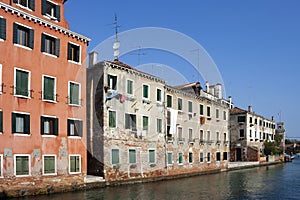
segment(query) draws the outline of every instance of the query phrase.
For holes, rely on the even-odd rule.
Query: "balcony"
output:
[[[177,139],[178,143],[179,144],[184,144],[185,142],[185,138],[179,138]]]
[[[202,145],[203,145],[207,142],[203,139],[200,139],[200,140],[199,144]]]
[[[191,144],[194,144],[195,143],[195,139],[191,138],[190,137],[188,141],[190,145]]]

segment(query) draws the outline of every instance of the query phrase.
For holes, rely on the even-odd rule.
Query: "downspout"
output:
[[[165,145],[164,143],[165,151],[165,165],[166,173],[168,176],[168,162],[167,147],[168,138],[167,137],[167,130],[166,109],[167,109],[166,107],[166,103],[165,99],[166,95],[166,86],[164,86],[164,91],[163,100],[164,104],[163,102],[164,110],[163,114],[164,116],[164,124],[165,140]]]

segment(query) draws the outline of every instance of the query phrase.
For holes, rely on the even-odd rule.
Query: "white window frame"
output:
[[[43,171],[42,172],[43,176],[50,176],[57,175],[57,156],[54,154],[44,154],[42,157],[43,161],[43,165],[42,169]],[[55,167],[55,172],[53,173],[45,174],[44,169],[45,171],[44,164],[45,164],[44,159],[45,156],[54,156],[54,159],[55,163],[54,161],[55,165],[54,163]]]
[[[117,128],[117,117],[118,119],[117,115],[117,111],[112,109],[108,109],[107,114],[107,127],[111,130],[113,130]],[[116,116],[115,120],[116,122],[116,126],[114,127],[110,127],[109,124],[109,114],[110,110],[111,112],[115,112]],[[124,125],[125,127],[125,124]]]
[[[81,174],[82,167],[81,169],[82,165],[81,161],[82,163],[81,159],[82,161],[82,156],[79,154],[69,154],[69,163],[68,168],[69,174]],[[71,157],[73,156],[79,156],[79,172],[71,172],[71,165],[70,167],[71,163]]]
[[[30,135],[32,134],[17,133],[12,134],[15,136],[28,137],[32,136]],[[13,113],[27,115],[31,116],[30,115],[30,113],[23,112],[13,111],[11,112]]]
[[[194,162],[194,153],[193,152],[188,152],[188,162],[191,166]],[[189,157],[190,153],[192,154],[192,162],[190,162]]]
[[[53,11],[51,11],[51,15],[50,15],[47,13],[44,15],[45,17],[51,19],[52,20],[56,20],[57,22],[57,17],[55,16],[53,16]],[[58,6],[58,4],[52,1],[48,0],[45,1],[47,1],[57,6]]]
[[[81,65],[82,60],[81,56],[82,50],[81,45],[75,43],[70,41],[67,42],[71,44],[79,47],[79,61],[78,62],[71,60],[68,59],[68,62],[75,64]]]
[[[147,135],[150,130],[150,117],[146,115],[142,115],[141,120],[142,129],[141,127],[142,132],[146,131],[146,133]],[[149,118],[148,119],[148,125],[147,130],[144,130],[143,119],[145,117]]]
[[[163,100],[163,92],[161,91],[164,91],[160,88],[156,87],[156,101],[157,103],[162,104]],[[159,102],[157,99],[158,95],[157,91],[160,90],[161,94],[161,98]]]
[[[110,157],[110,162],[112,166],[115,166],[121,163],[121,153],[119,148],[111,148],[110,151],[111,156]],[[113,164],[113,152],[112,154],[113,150],[118,150],[118,153],[119,163],[117,163]]]
[[[3,172],[3,165],[4,167],[3,158],[3,154],[0,154],[0,163],[1,161],[0,167],[0,171],[1,175],[0,173],[0,178],[3,178],[4,177]]]
[[[82,137],[80,136],[68,136],[68,138],[73,139],[82,139],[84,130],[84,125],[83,123],[82,131]],[[67,122],[69,120],[79,121],[82,121],[83,122],[83,120],[78,118],[67,118]],[[69,134],[67,131],[67,136]],[[55,137],[57,137],[56,135]]]
[[[205,116],[205,113],[204,108],[205,108],[203,104],[199,104],[199,115],[201,116]],[[202,105],[202,109],[203,113],[201,115],[200,109]]]
[[[24,49],[32,51],[32,50],[34,50],[29,47],[19,44],[13,43],[13,45]],[[16,22],[13,22],[16,24],[24,27],[29,29],[34,30],[34,29],[26,25]]]
[[[116,89],[109,88],[109,90],[110,92],[115,91],[119,90],[118,89],[118,75],[117,74],[107,73],[106,78],[108,78],[108,76],[112,76],[116,77],[116,81],[117,79],[116,84]],[[109,82],[108,84],[107,82],[107,86],[111,87]]]
[[[183,152],[178,152],[178,165],[183,165],[184,163],[184,156]],[[183,155],[182,156],[182,163],[179,163],[179,154]]]
[[[31,85],[31,71],[20,68],[15,67],[14,70],[14,96],[17,97],[31,99],[31,93],[30,95]],[[28,72],[28,96],[18,95],[16,93],[16,74],[17,70],[21,71]]]
[[[199,163],[201,164],[205,162],[204,152],[202,151],[200,151],[199,154]],[[201,159],[201,153],[202,155],[202,162]]]
[[[151,164],[156,164],[157,160],[156,156],[157,158],[157,152],[156,154],[157,150],[154,148],[149,148],[148,151],[148,163]],[[154,149],[154,162],[150,162],[150,150],[152,150],[153,151]]]
[[[205,141],[205,133],[203,129],[200,129],[199,132],[199,139],[201,142],[201,138],[203,141]],[[202,139],[201,136],[201,130],[203,134],[203,138]]]
[[[166,105],[167,108],[173,108],[173,95],[169,94],[166,94],[165,104],[166,102],[165,106]],[[172,97],[171,98],[171,107],[169,107],[167,106],[168,104],[168,96]]]
[[[43,137],[48,138],[55,138],[58,136],[56,135],[47,135],[43,134],[42,137],[45,138]],[[58,119],[57,118],[56,116],[45,115],[40,115],[43,117],[54,118]],[[68,119],[70,119],[69,117]],[[50,154],[49,153],[49,155],[50,155]],[[53,153],[53,155],[54,155],[54,154]],[[48,155],[47,154],[47,156],[48,156]]]
[[[194,133],[193,128],[189,127],[188,130],[188,142],[190,143],[194,143]],[[189,133],[190,135],[190,129],[191,130],[192,136],[192,137],[191,139]]]
[[[73,81],[68,81],[68,97],[69,97],[68,101],[68,105],[78,107],[82,106],[81,105],[81,101],[80,103],[81,99],[81,83],[80,83]],[[79,100],[78,98],[79,104],[71,104],[70,101],[71,96],[70,95],[70,85],[71,83],[76,84],[80,85],[79,86],[79,98],[78,96]]]
[[[161,118],[156,118],[156,132],[159,134],[162,133],[163,133],[163,119]],[[158,122],[157,124],[158,120],[161,120],[161,128],[160,126],[161,132],[160,133],[157,131],[158,129]]]
[[[223,110],[223,120],[226,121],[227,121],[228,117],[227,113],[229,113],[227,111]],[[224,117],[225,117],[225,118],[224,119]]]
[[[211,106],[206,106],[206,114],[207,118],[212,118],[212,111]],[[208,110],[210,111],[208,116]],[[208,109],[208,108],[209,108],[210,109]]]
[[[177,108],[178,112],[183,113],[183,107],[184,109],[183,100],[181,97],[178,97],[177,100]],[[179,98],[181,101],[181,110],[178,109]]]
[[[172,166],[174,164],[173,157],[173,152],[171,151],[167,151],[167,164],[168,166]],[[172,158],[171,162],[172,161],[170,165],[169,163],[169,153],[171,153]]]
[[[29,154],[14,154],[14,175],[17,177],[27,177],[31,176],[31,155]],[[17,175],[16,172],[16,167],[17,169],[16,165],[17,161],[16,163],[16,157],[19,156],[28,156],[29,160],[28,158],[29,170],[29,174],[27,175]]]
[[[143,83],[142,86],[142,99],[146,101],[150,101],[150,89],[151,89],[149,84]],[[143,90],[144,86],[148,86],[148,96],[147,94],[148,98],[145,98],[144,95],[144,88]]]
[[[31,11],[33,10],[29,8],[29,0],[27,0],[27,7],[20,4],[20,0],[17,0],[19,1],[15,4],[18,6],[22,8],[27,10]]]
[[[193,112],[193,101],[188,100],[188,110],[187,110],[189,114],[192,114]],[[191,106],[192,111],[190,113],[189,108],[190,102],[191,104],[192,108]]]
[[[220,151],[216,151],[216,161],[217,163],[221,162],[222,158],[222,155]],[[217,153],[221,154],[220,155],[220,160],[217,160]]]
[[[42,52],[43,54],[51,57],[58,58],[56,55],[45,52]],[[55,39],[59,39],[59,38],[50,34],[43,32],[43,34],[50,37]],[[54,46],[54,50],[56,48],[55,44]],[[40,41],[43,42],[45,41]]]
[[[126,79],[126,93],[128,96],[133,97],[134,95],[134,81],[131,79]],[[128,87],[128,81],[131,81],[132,83],[132,94],[128,93],[128,89],[127,91]]]
[[[129,148],[128,151],[128,164],[131,165],[136,165],[138,163],[137,158],[137,149],[133,148]],[[135,152],[135,161],[137,162],[133,163],[130,163],[130,152],[129,154],[130,150],[134,150]]]
[[[56,96],[57,92],[56,94],[57,90],[56,92],[57,79],[56,77],[43,74],[42,77],[42,101],[54,103],[57,103],[57,98]],[[46,77],[53,78],[54,80],[54,100],[50,100],[44,99],[44,77]]]

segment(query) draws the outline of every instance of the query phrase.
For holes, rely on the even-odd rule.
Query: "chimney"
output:
[[[248,108],[248,112],[252,113],[252,106],[249,105]]]
[[[228,97],[229,101],[229,107],[230,105],[229,109],[232,109],[233,108],[232,103],[232,97],[230,96]]]
[[[215,87],[215,95],[218,99],[222,99],[223,98],[222,93],[222,85],[218,83],[219,84],[217,84],[213,87]]]
[[[209,84],[207,80],[206,83],[206,92],[209,93]]]
[[[89,53],[89,67],[88,65],[89,68],[94,66],[97,62],[98,54],[96,51],[92,51],[94,52]]]
[[[274,116],[272,116],[272,121],[274,121]]]

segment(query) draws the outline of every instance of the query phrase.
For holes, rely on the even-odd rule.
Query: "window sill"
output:
[[[49,100],[43,99],[42,101],[46,103],[57,103],[57,101],[55,100]]]
[[[16,3],[16,5],[23,9],[27,10],[32,12],[34,10],[32,10],[28,7],[26,7],[18,3]]]
[[[43,174],[43,176],[56,176],[58,174],[56,173],[51,173],[47,174]]]
[[[0,42],[4,42],[4,39],[0,38]]]
[[[69,172],[70,175],[81,174],[81,172]]]
[[[68,138],[73,139],[81,139],[83,137],[77,136],[68,136]]]
[[[43,134],[42,137],[45,138],[56,138],[58,136],[54,135],[49,135]]]
[[[23,45],[14,43],[14,46],[22,48],[28,50],[32,51],[32,49],[30,47],[24,46]]]
[[[58,22],[57,18],[53,16],[51,16],[47,14],[43,16],[48,19],[53,21]]]
[[[81,105],[77,104],[70,104],[70,103],[67,105],[74,107],[81,107]]]
[[[32,175],[15,175],[16,178],[29,177]]]
[[[58,58],[58,56],[45,52],[42,52],[44,55],[55,58]]]
[[[14,94],[14,96],[18,98],[31,99],[31,97],[30,96],[26,96]]]
[[[30,137],[31,135],[32,134],[20,133],[13,133],[14,136],[16,136],[20,137],[18,136],[23,137]]]
[[[81,62],[77,62],[72,60],[68,60],[68,62],[74,64],[78,65],[82,65]]]

